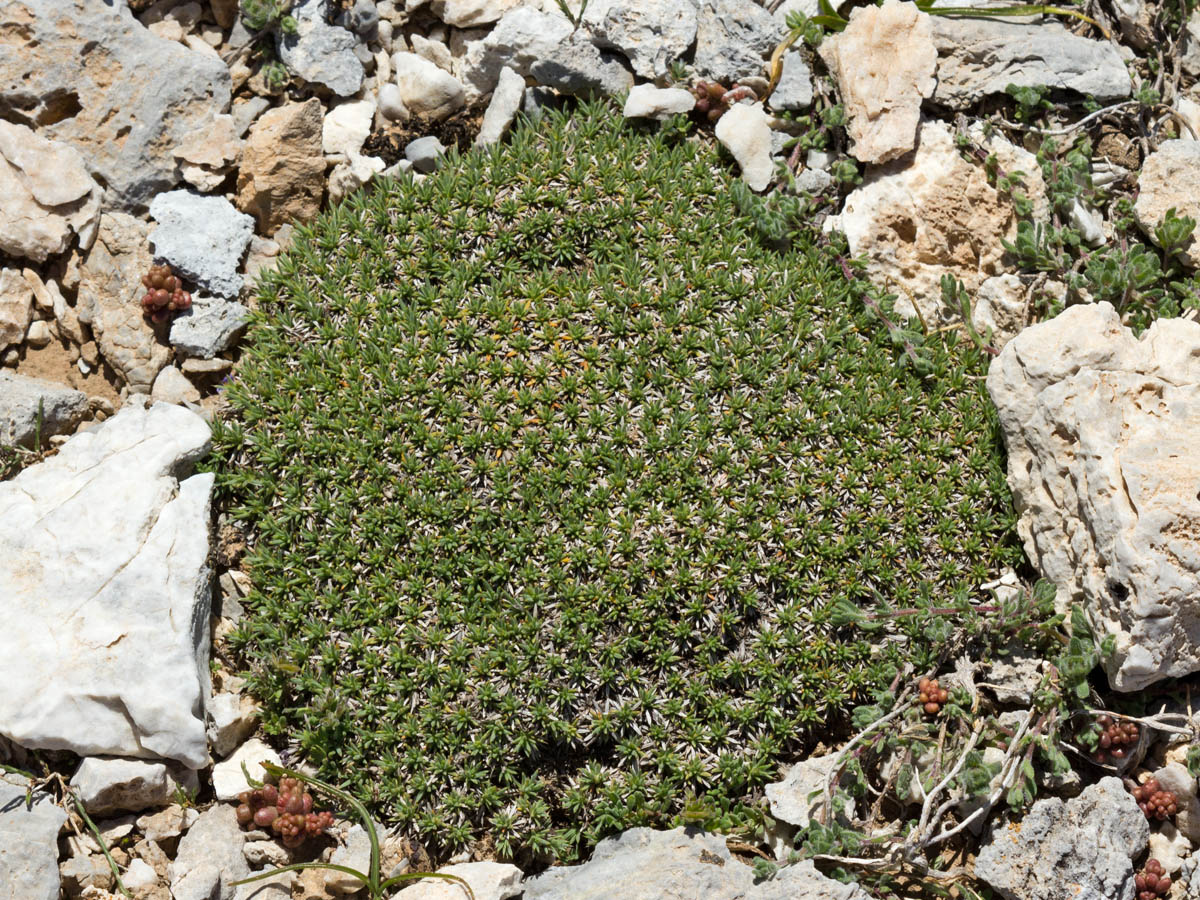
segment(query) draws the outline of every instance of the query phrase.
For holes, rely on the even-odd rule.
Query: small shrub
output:
[[[999,568],[1019,560],[993,413],[981,383],[986,359],[973,344],[934,334],[925,344],[930,378],[900,365],[889,334],[857,301],[863,287],[832,251],[803,235],[782,255],[765,248],[732,199],[729,176],[711,148],[634,128],[600,103],[517,128],[509,144],[456,159],[418,185],[406,177],[349,200],[306,229],[264,285],[239,374],[226,391],[237,417],[215,429],[223,503],[257,535],[248,560],[255,584],[232,646],[243,654],[270,733],[294,735],[301,752],[393,821],[447,850],[486,833],[501,857],[524,853],[568,859],[623,826],[682,822],[701,795],[707,823],[728,830],[761,823],[761,786],[862,694],[883,688],[906,657],[927,668],[941,650],[954,605]],[[876,607],[881,596],[909,608],[874,623],[872,640],[841,613]]]

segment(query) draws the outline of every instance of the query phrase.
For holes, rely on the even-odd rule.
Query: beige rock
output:
[[[237,124],[230,114],[221,114],[214,117],[209,123],[192,134],[173,151],[175,158],[180,161],[181,172],[188,183],[203,191],[213,190],[223,182],[232,166],[236,164],[241,155],[244,143],[237,133]]]
[[[185,809],[178,804],[173,804],[155,813],[141,816],[135,822],[146,840],[157,842],[179,836],[199,816],[195,809]]]
[[[1138,197],[1134,206],[1134,212],[1143,231],[1153,240],[1155,227],[1162,223],[1168,209],[1174,208],[1178,216],[1189,216],[1200,223],[1200,142],[1188,140],[1167,140],[1146,158],[1138,182]],[[1200,242],[1196,241],[1193,229],[1193,239],[1183,250],[1181,256],[1184,263],[1193,268],[1200,266]]]
[[[194,403],[199,401],[200,396],[199,392],[179,369],[172,365],[168,365],[159,372],[154,382],[150,397],[156,402],[179,404],[190,402]]]
[[[31,347],[40,348],[47,346],[51,341],[53,336],[50,327],[49,323],[43,320],[34,320],[30,324],[26,334],[25,340]]]
[[[1192,855],[1192,845],[1170,821],[1159,824],[1156,830],[1151,831],[1149,839],[1149,856],[1158,860],[1168,875],[1175,876],[1183,866],[1184,860]],[[1186,893],[1179,895],[1186,898]]]
[[[714,132],[719,142],[728,149],[740,166],[743,181],[752,189],[758,191],[764,190],[770,182],[774,169],[770,153],[772,144],[771,130],[761,104],[738,103],[728,110],[717,122]]]
[[[114,884],[112,872],[105,859],[101,856],[77,855],[60,864],[59,869],[64,893],[67,898],[79,898],[85,888],[93,886],[106,890]]]
[[[293,103],[267,111],[251,127],[244,149],[238,177],[237,206],[256,217],[260,232],[271,235],[288,220],[308,221],[319,213],[324,186],[325,162],[322,152],[323,107],[318,99],[312,98],[303,103]]]
[[[31,322],[34,294],[31,285],[23,276],[21,271],[16,269],[0,268],[0,350],[22,341]]]
[[[80,234],[80,243],[86,246],[94,237],[100,202],[100,189],[88,174],[82,156],[72,146],[40,137],[28,127],[0,120],[0,229],[0,251],[40,262],[65,250],[75,234]]]
[[[940,276],[951,273],[972,293],[987,279],[1004,271],[1002,239],[1014,238],[1018,219],[1010,200],[989,184],[983,168],[962,159],[949,128],[936,121],[921,125],[917,150],[911,156],[868,170],[864,182],[847,197],[841,215],[828,221],[828,227],[841,229],[846,235],[852,255],[867,257],[867,272],[872,281],[900,295],[895,308],[901,316],[914,316],[918,308],[927,325],[956,319],[959,311],[942,307]],[[995,154],[1003,170],[1026,172],[1025,192],[1033,202],[1035,219],[1048,215],[1044,184],[1035,158],[997,135],[989,138],[973,131],[972,138],[987,151]]]
[[[448,47],[440,41],[435,41],[414,33],[410,38],[414,53],[428,60],[447,72],[452,72],[453,66],[453,58]]]
[[[170,348],[158,340],[154,330],[144,317],[139,297],[145,292],[140,280],[152,263],[148,239],[149,225],[125,213],[105,213],[101,216],[97,240],[81,266],[76,308],[79,321],[91,327],[100,353],[133,393],[149,393],[157,375],[171,357]]]
[[[991,364],[986,385],[997,410],[1008,453],[1008,480],[1019,515],[1018,530],[1030,559],[1043,575],[1056,583],[1058,608],[1079,602],[1099,639],[1113,637],[1116,650],[1104,663],[1114,689],[1135,691],[1160,679],[1200,671],[1200,647],[1192,637],[1200,630],[1200,420],[1200,322],[1160,318],[1138,340],[1121,322],[1115,308],[1104,302],[1069,307],[1055,318],[1023,330]]]
[[[844,31],[829,36],[820,45],[819,52],[838,84],[848,118],[847,131],[854,143],[851,152],[860,162],[881,163],[898,158],[913,149],[917,135],[922,99],[931,95],[936,83],[934,76],[937,58],[929,16],[919,11],[913,3],[887,0],[880,8],[870,5],[854,8]]]

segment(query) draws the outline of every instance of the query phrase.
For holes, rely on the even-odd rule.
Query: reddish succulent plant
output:
[[[259,789],[243,792],[238,796],[237,821],[244,827],[256,826],[270,829],[280,836],[282,843],[288,847],[296,847],[307,837],[317,837],[333,824],[333,814],[327,811],[313,812],[313,799],[297,778],[281,778],[278,787],[268,784]]]
[[[736,84],[728,89],[718,82],[699,81],[691,90],[697,99],[693,110],[706,117],[709,122],[715,122],[735,103],[743,99],[758,100],[754,90],[748,86]]]
[[[190,293],[182,289],[182,283],[167,264],[152,265],[149,272],[140,279],[147,290],[141,301],[145,314],[155,322],[161,322],[173,313],[189,308],[193,302]]]
[[[1160,863],[1156,859],[1150,858],[1141,872],[1135,875],[1136,900],[1155,900],[1159,897],[1166,896],[1172,884],[1172,880],[1165,873]]]
[[[1148,820],[1165,820],[1175,815],[1178,810],[1177,798],[1172,792],[1164,790],[1155,778],[1150,778],[1145,782],[1132,788],[1132,794]]]
[[[1092,754],[1094,761],[1103,764],[1120,764],[1135,748],[1140,738],[1140,729],[1136,723],[1124,720],[1115,720],[1105,713],[1096,718],[1096,724],[1100,729],[1096,747]]]
[[[925,712],[930,715],[936,715],[949,698],[949,694],[947,690],[940,687],[938,680],[925,677],[918,682],[918,701],[922,706]]]

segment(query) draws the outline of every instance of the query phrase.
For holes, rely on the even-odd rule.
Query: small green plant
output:
[[[1032,122],[1044,111],[1053,107],[1052,103],[1047,99],[1050,92],[1049,88],[1043,85],[1021,86],[1014,84],[1010,84],[1005,87],[1005,92],[1014,99],[1017,105],[1015,116],[1018,122]]]
[[[563,14],[572,24],[575,29],[578,29],[582,21],[588,5],[588,0],[581,0],[579,11],[577,14],[572,11],[567,0],[554,0]]]
[[[348,793],[304,773],[263,761],[262,766],[270,776],[279,779],[281,789],[252,778],[242,763],[242,770],[248,784],[256,791],[274,791],[275,799],[283,798],[288,806],[265,823],[257,820],[272,807],[265,801],[250,817],[257,824],[273,824],[294,817],[316,816],[312,823],[321,831],[333,822],[329,813],[315,814],[311,811],[311,796],[297,787],[302,784],[311,786],[351,807],[369,838],[370,852],[368,871],[364,873],[351,867],[327,862],[309,861],[287,865],[233,882],[232,887],[272,878],[281,873],[309,869],[326,869],[349,875],[361,881],[370,900],[383,900],[391,888],[405,881],[430,878],[448,881],[460,885],[469,900],[476,900],[473,890],[465,880],[452,874],[429,872],[409,872],[383,879],[381,872],[381,850],[375,825],[365,807]],[[285,837],[285,845],[296,846],[306,833],[312,834],[314,828],[301,824],[286,823],[281,832]],[[242,818],[242,806],[250,810],[248,797],[239,807],[239,822]]]
[[[293,0],[242,0],[240,13],[243,23],[252,35],[247,47],[252,47],[260,62],[260,71],[269,88],[278,89],[290,80],[291,74],[284,63],[277,57],[275,41],[285,35],[296,35],[298,27],[296,19],[290,15]]]

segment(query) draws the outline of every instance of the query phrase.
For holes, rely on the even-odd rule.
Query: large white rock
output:
[[[714,132],[719,142],[728,149],[740,165],[743,181],[754,191],[764,190],[770,182],[775,167],[771,158],[772,134],[765,112],[760,104],[739,103],[730,108],[717,122]]]
[[[557,46],[572,34],[572,25],[565,17],[542,12],[530,6],[521,6],[506,12],[495,27],[482,39],[469,42],[460,64],[459,74],[467,93],[466,101],[472,104],[496,88],[503,68],[510,67],[519,75],[526,76],[537,61],[551,54]]]
[[[453,875],[469,884],[476,900],[506,900],[521,893],[522,871],[514,865],[490,861],[449,865],[438,870],[439,874]],[[421,880],[399,892],[394,900],[457,900],[465,894],[460,884],[444,879],[430,879]]]
[[[0,900],[60,900],[57,839],[59,831],[66,822],[68,816],[46,793],[34,793],[32,808],[26,808],[27,779],[5,774],[0,779]]]
[[[1008,479],[1020,517],[1017,528],[1033,565],[1057,584],[1059,609],[1072,602],[1082,603],[1099,638],[1114,636],[1116,653],[1104,661],[1112,686],[1121,691],[1137,690],[1156,681],[1200,670],[1200,509],[1200,322],[1160,318],[1137,340],[1109,303],[1072,306],[1053,319],[1026,329],[1006,346],[990,367],[986,386],[997,408],[1008,452]]]
[[[698,23],[698,5],[690,0],[590,0],[583,16],[583,21],[597,45],[618,51],[628,58],[635,73],[645,79],[653,79],[666,73],[671,63],[682,56],[696,40]]]
[[[394,81],[400,91],[400,98],[409,112],[416,115],[434,119],[442,119],[462,108],[466,103],[464,86],[456,78],[425,58],[409,52],[400,52],[393,55]]]
[[[990,185],[983,167],[966,161],[956,146],[950,128],[937,121],[922,124],[915,153],[877,167],[868,167],[863,183],[846,198],[841,216],[827,220],[827,226],[844,231],[852,256],[865,256],[870,280],[897,294],[896,311],[903,316],[913,316],[918,310],[929,325],[957,319],[960,310],[944,307],[939,283],[943,274],[952,274],[973,292],[988,278],[1005,270],[1002,239],[1014,239],[1018,218],[1010,199]],[[1032,155],[996,135],[987,137],[975,130],[971,138],[986,151],[995,155],[1002,170],[1025,172],[1025,193],[1031,198],[1035,219],[1043,219],[1049,213],[1040,169]]]
[[[132,402],[96,429],[73,436],[56,455],[0,485],[0,597],[4,598],[9,640],[0,660],[0,733],[27,748],[69,750],[83,756],[103,755],[175,759],[194,769],[208,764],[203,703],[210,689],[208,671],[210,580],[208,563],[211,474],[183,477],[190,464],[208,452],[211,431],[202,418],[181,407],[157,405],[145,410]]]
[[[80,800],[91,815],[99,817],[118,812],[137,812],[148,808],[166,804],[177,784],[171,776],[165,763],[134,759],[89,757],[83,760],[70,781]]]
[[[640,84],[630,90],[623,108],[623,117],[628,118],[647,118],[662,120],[676,114],[690,112],[694,106],[696,98],[689,91],[679,88],[659,88],[651,84]]]

